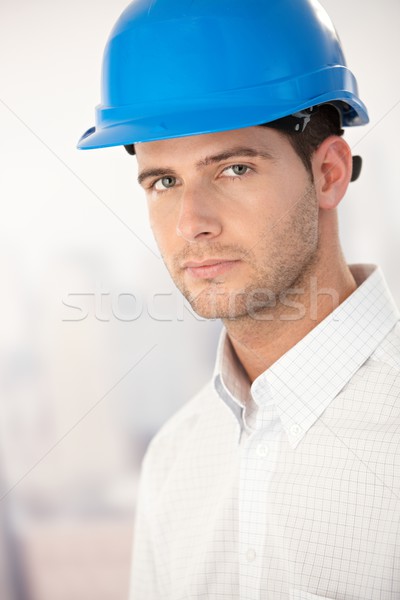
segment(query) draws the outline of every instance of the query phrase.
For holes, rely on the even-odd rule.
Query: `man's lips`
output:
[[[209,259],[201,262],[189,261],[184,263],[183,267],[189,275],[195,278],[202,278],[209,279],[225,273],[239,263],[239,260],[213,259]]]

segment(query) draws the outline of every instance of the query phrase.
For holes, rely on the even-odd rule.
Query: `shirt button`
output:
[[[268,445],[263,443],[259,443],[256,450],[256,453],[258,457],[263,458],[267,456],[269,452],[269,448]]]
[[[297,424],[293,424],[290,428],[290,432],[293,436],[297,436],[301,431],[301,427]]]
[[[256,558],[256,553],[254,549],[251,548],[247,550],[246,555],[246,561],[250,563],[253,562]]]

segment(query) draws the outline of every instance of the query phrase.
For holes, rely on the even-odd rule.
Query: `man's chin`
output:
[[[209,290],[205,290],[197,294],[184,294],[195,313],[202,318],[207,319],[236,319],[247,315],[245,296],[245,292],[233,293],[219,291],[215,292]]]

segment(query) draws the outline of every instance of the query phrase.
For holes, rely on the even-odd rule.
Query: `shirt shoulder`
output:
[[[365,428],[368,422],[371,427],[382,427],[382,432],[400,431],[400,327],[398,323],[382,341],[376,349],[350,380],[335,400],[333,407],[338,407],[347,423],[352,418],[360,427]]]
[[[212,411],[214,403],[219,400],[216,398],[214,388],[211,381],[205,385],[189,400],[165,422],[150,443],[148,451],[153,451],[157,446],[167,444],[165,443],[176,441],[189,435],[191,430],[196,424],[200,417],[204,416],[205,413]]]
[[[369,360],[374,361],[391,368],[400,375],[400,322],[398,322],[374,351]]]
[[[214,388],[213,381],[210,381],[193,397],[188,401],[171,417],[165,423],[151,441],[146,452],[142,466],[142,479],[151,485],[162,486],[182,456],[192,454],[201,444],[201,440],[205,440],[208,436],[218,435],[218,429],[223,422],[229,421],[229,412],[218,396]]]

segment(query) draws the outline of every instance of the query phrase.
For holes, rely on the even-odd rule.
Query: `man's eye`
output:
[[[224,170],[224,173],[229,176],[242,176],[246,174],[250,169],[251,168],[247,166],[242,164],[237,164],[229,167]]]
[[[174,187],[176,183],[176,178],[172,176],[166,176],[159,179],[153,184],[153,188],[158,191],[164,191],[167,189]]]

